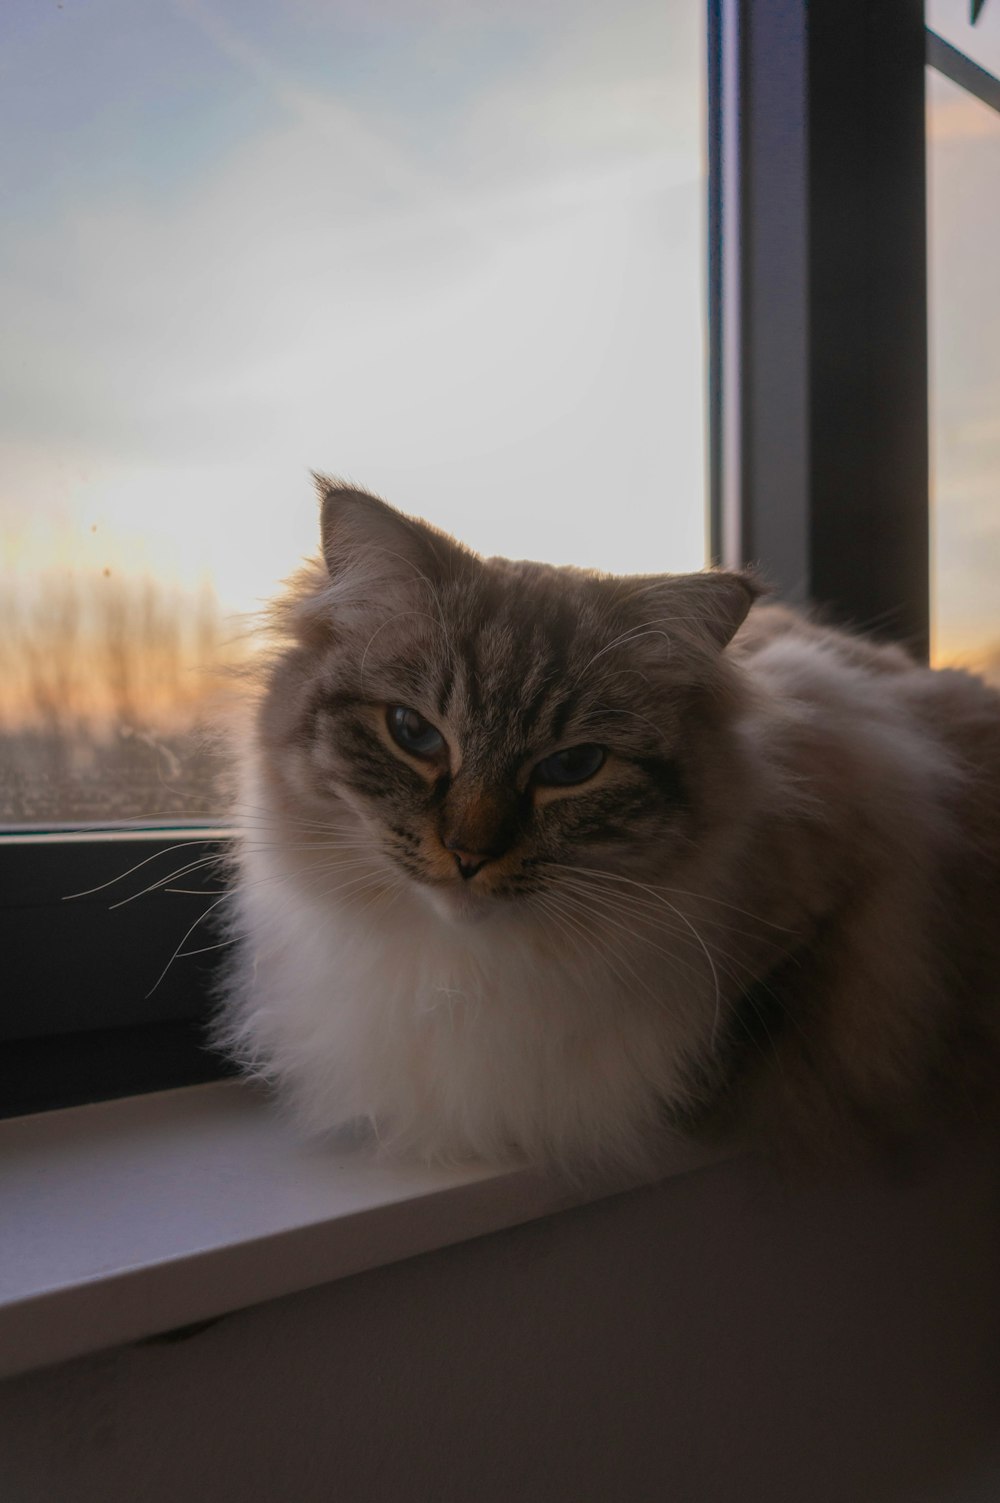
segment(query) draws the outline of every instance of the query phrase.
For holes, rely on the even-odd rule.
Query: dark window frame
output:
[[[786,599],[816,603],[828,617],[904,643],[925,657],[929,638],[928,409],[924,18],[921,0],[710,0],[711,217],[719,232],[710,244],[717,301],[711,321],[712,411],[721,417],[712,440],[710,517],[713,558],[731,567],[755,562]]]
[[[230,839],[215,827],[172,830],[15,833],[0,838],[0,952],[3,956],[3,1004],[0,1008],[0,1117],[198,1082],[231,1073],[231,1067],[211,1047],[207,1033],[221,954],[221,933],[210,928],[211,913]],[[214,858],[216,864],[155,886],[202,855]]]
[[[812,600],[830,616],[927,651],[929,611],[928,439],[924,104],[925,36],[922,0],[707,0],[709,196],[708,211],[710,542],[712,559],[735,567],[754,562],[788,600]],[[148,858],[132,886],[115,887],[123,897],[186,861],[188,839],[225,860],[228,839],[216,830],[0,836],[0,938],[6,999],[0,1011],[0,1114],[210,1079],[229,1068],[209,1047],[206,1034],[221,949],[175,960],[161,982],[156,979],[191,926],[204,923],[213,882],[187,876],[183,886],[206,889],[204,896],[155,889],[124,908],[112,908],[108,889],[71,900],[68,895],[109,882]]]

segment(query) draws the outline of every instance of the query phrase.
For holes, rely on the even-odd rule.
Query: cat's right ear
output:
[[[377,496],[330,477],[314,475],[321,504],[321,550],[330,581],[330,603],[339,608],[368,608],[396,604],[424,585],[432,589],[453,563],[452,556],[462,552],[457,544],[428,525],[401,513]]]
[[[713,568],[690,574],[624,578],[629,603],[650,625],[664,628],[662,635],[717,650],[726,647],[742,624],[755,600],[767,592],[766,587],[750,572]]]

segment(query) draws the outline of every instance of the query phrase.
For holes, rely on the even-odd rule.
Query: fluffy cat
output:
[[[320,477],[322,554],[295,579],[272,613],[273,645],[238,755],[237,846],[228,920],[232,949],[219,1035],[245,1065],[271,1079],[311,1133],[366,1122],[384,1147],[433,1159],[479,1158],[650,1171],[670,1133],[729,1133],[835,1155],[892,1141],[953,1110],[986,1111],[995,1074],[1000,958],[1000,696],[969,674],[922,669],[900,649],[868,643],[763,602],[752,576],[731,572],[623,577],[480,556],[371,495]]]

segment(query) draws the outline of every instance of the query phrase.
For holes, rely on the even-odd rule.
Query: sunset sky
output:
[[[308,468],[349,475],[482,549],[623,570],[698,568],[704,559],[703,4],[693,0],[282,0],[6,0],[0,15],[0,186],[6,230],[0,248],[0,588],[30,590],[43,574],[148,573],[194,591],[209,577],[226,609],[249,610],[314,546],[315,513]],[[1000,559],[1000,118],[938,80],[931,86],[934,399],[941,646],[965,651],[1000,635],[996,580]],[[974,37],[982,60],[1000,68],[1000,0],[991,0]],[[928,18],[955,41],[967,40],[966,5],[938,0]]]

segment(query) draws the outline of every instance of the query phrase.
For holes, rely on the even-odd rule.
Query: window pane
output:
[[[347,475],[485,550],[624,570],[699,567],[704,558],[701,0],[482,4],[474,0],[289,0],[99,0],[67,7],[9,0],[0,16],[0,130],[10,150],[0,170],[7,228],[0,254],[0,318],[3,326],[2,593],[0,821],[69,821],[177,810],[211,812],[204,759],[189,735],[210,686],[205,664],[244,652],[223,618],[253,609],[315,544],[310,467]]]
[[[931,395],[932,526],[934,653],[937,663],[958,662],[972,665],[1000,680],[1000,295],[1000,115],[933,71],[928,72],[928,125]]]
[[[925,23],[941,37],[989,72],[1000,77],[1000,5],[997,0],[987,0],[975,24],[970,24],[970,0],[925,0]]]

